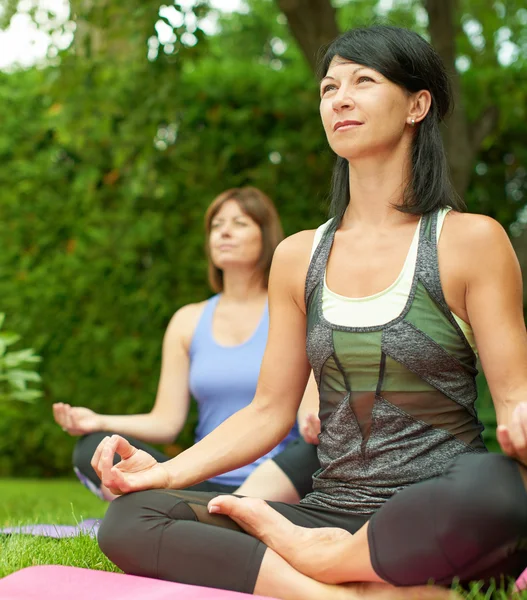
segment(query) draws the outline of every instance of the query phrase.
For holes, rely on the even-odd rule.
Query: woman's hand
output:
[[[299,430],[306,443],[316,445],[318,445],[319,441],[318,435],[320,434],[321,430],[320,420],[316,414],[310,413],[303,417],[298,419],[299,423]]]
[[[58,425],[72,436],[78,436],[102,430],[102,416],[87,408],[81,407],[72,407],[68,404],[60,403],[56,403],[52,405],[54,418]]]
[[[102,484],[114,494],[119,495],[142,490],[164,488],[170,487],[170,477],[167,469],[149,454],[132,446],[127,440],[118,435],[114,435],[103,439],[97,448],[91,461],[91,465],[101,480]],[[121,461],[114,466],[113,461],[116,453],[121,457]]]
[[[505,454],[527,466],[527,402],[522,402],[515,407],[508,425],[499,425],[497,429],[497,439],[502,449]]]

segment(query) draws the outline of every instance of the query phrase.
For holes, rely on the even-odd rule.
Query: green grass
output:
[[[87,518],[100,518],[104,515],[107,505],[94,496],[75,480],[18,480],[0,479],[0,526],[5,527],[40,523],[74,525]],[[26,535],[1,535],[0,540],[0,578],[25,567],[35,565],[53,564],[73,566],[111,571],[119,571],[101,552],[95,540],[85,535],[60,540]]]
[[[30,480],[0,479],[0,526],[4,527],[40,523],[50,523],[74,525],[87,518],[102,518],[108,505],[95,497],[75,480]],[[27,566],[50,564],[73,566],[110,571],[120,571],[100,551],[95,540],[86,535],[61,540],[25,535],[0,536],[0,578]],[[470,590],[463,592],[464,600],[527,600],[527,592],[512,595],[507,587],[502,585],[482,592],[480,585],[473,585]]]

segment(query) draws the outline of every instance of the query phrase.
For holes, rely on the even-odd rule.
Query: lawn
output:
[[[42,523],[74,525],[86,518],[100,518],[105,514],[106,504],[95,497],[75,480],[26,480],[0,479],[0,527]],[[46,564],[57,564],[113,571],[119,571],[100,551],[95,540],[86,535],[61,540],[23,535],[2,536],[0,538],[0,578],[26,566]]]
[[[4,527],[37,523],[76,524],[84,519],[103,517],[107,505],[95,497],[75,480],[28,480],[0,479],[0,526]],[[0,578],[26,566],[46,564],[57,564],[112,571],[119,571],[100,551],[95,540],[86,535],[59,540],[22,535],[0,536]],[[527,600],[527,592],[512,595],[504,589],[480,591],[480,585],[474,585],[470,590],[463,593],[465,600],[507,600],[511,598]]]

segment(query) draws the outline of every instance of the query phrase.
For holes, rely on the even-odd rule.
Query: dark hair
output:
[[[399,27],[384,25],[375,25],[370,27],[351,29],[340,36],[329,45],[320,64],[320,79],[325,76],[333,59],[337,56],[349,61],[372,68],[410,93],[426,90],[430,92],[432,100],[428,114],[415,128],[411,154],[412,170],[411,179],[404,193],[403,204],[396,207],[403,212],[414,214],[425,214],[441,207],[450,206],[457,210],[464,210],[464,204],[454,190],[448,174],[448,166],[440,131],[440,123],[452,110],[453,102],[450,81],[440,57],[430,44],[415,32]],[[331,191],[331,215],[341,219],[350,200],[349,177],[349,165],[347,160],[338,155],[333,173]]]
[[[208,275],[209,283],[213,291],[218,292],[223,291],[223,271],[214,265],[211,259],[209,242],[212,223],[213,219],[225,202],[232,200],[236,201],[242,211],[250,217],[260,228],[262,235],[262,250],[258,265],[264,273],[264,282],[267,287],[272,257],[277,246],[283,239],[283,231],[278,213],[273,203],[269,197],[256,187],[246,186],[246,187],[228,189],[215,198],[206,211],[205,220],[206,240],[205,244],[208,261]]]

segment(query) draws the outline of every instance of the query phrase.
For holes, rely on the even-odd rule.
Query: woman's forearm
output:
[[[164,465],[169,471],[171,488],[182,489],[253,462],[274,448],[287,434],[294,423],[295,414],[285,417],[282,410],[278,415],[276,408],[259,408],[253,403],[233,415],[202,440]]]
[[[160,415],[153,413],[146,414],[126,415],[100,415],[101,421],[101,430],[111,433],[116,433],[121,435],[133,437],[144,442],[156,444],[162,444],[171,443],[178,434],[182,427],[183,423],[173,423],[169,422]]]

